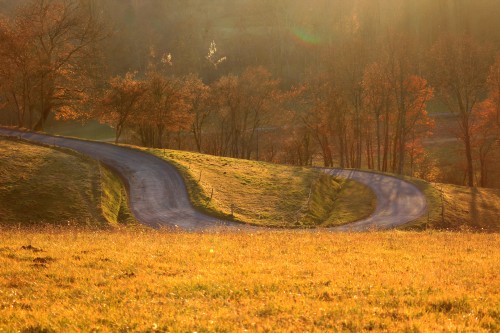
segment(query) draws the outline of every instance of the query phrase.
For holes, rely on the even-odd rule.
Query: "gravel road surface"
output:
[[[116,171],[125,182],[128,189],[131,209],[138,221],[154,228],[167,227],[177,227],[192,231],[203,231],[221,227],[239,229],[258,229],[254,227],[248,227],[238,223],[223,221],[203,214],[195,210],[190,203],[184,183],[180,174],[174,167],[163,160],[147,153],[106,143],[88,141],[47,135],[4,128],[0,128],[0,135],[21,138],[26,140],[59,147],[72,149],[99,161]],[[370,187],[375,193],[377,197],[377,209],[369,218],[346,225],[328,229],[334,231],[364,231],[376,229],[387,229],[394,228],[407,223],[423,215],[427,209],[425,197],[414,185],[393,177],[368,172],[336,169],[325,169],[324,171],[333,175],[353,179]]]

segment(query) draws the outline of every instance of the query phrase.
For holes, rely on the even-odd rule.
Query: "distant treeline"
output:
[[[432,135],[434,123],[427,110],[432,99],[456,115],[455,134],[462,144],[464,182],[469,185],[488,185],[490,172],[499,153],[500,77],[500,19],[500,2],[495,0],[456,1],[446,0],[310,0],[221,0],[215,1],[195,0],[171,1],[149,0],[29,0],[0,3],[5,16],[0,22],[0,122],[42,131],[49,116],[61,119],[97,119],[115,128],[117,141],[125,132],[126,137],[147,146],[182,148],[218,155],[304,165],[320,161],[324,166],[361,167],[417,176],[432,180],[440,179],[440,172],[436,159],[426,151],[422,142]]]

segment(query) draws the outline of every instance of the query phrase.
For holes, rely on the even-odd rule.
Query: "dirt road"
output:
[[[138,221],[154,228],[165,227],[177,227],[192,231],[203,231],[223,226],[231,228],[242,229],[250,228],[238,223],[224,221],[205,215],[195,210],[190,203],[184,183],[178,171],[171,165],[157,157],[144,152],[104,143],[44,135],[36,133],[16,131],[12,129],[0,128],[0,135],[21,138],[25,140],[71,149],[77,151],[101,162],[115,170],[125,182],[128,189],[131,209]],[[409,183],[395,178],[367,172],[333,169],[324,171],[339,176],[349,178],[360,182],[370,187],[375,193],[377,197],[377,208],[373,215],[366,219],[347,225],[328,229],[334,231],[363,231],[373,229],[385,229],[394,228],[409,222],[424,214],[426,210],[426,201],[424,196],[416,187]]]

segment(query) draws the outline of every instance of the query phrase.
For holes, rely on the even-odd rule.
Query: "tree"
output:
[[[415,166],[425,157],[425,153],[422,142],[426,137],[430,136],[434,123],[427,113],[427,104],[433,97],[434,91],[429,86],[426,80],[418,76],[414,75],[408,78],[405,83],[407,92],[405,96],[408,111],[405,118],[405,122],[403,132],[406,133],[404,142],[405,144],[405,151],[410,160],[410,175],[415,175]]]
[[[454,36],[446,35],[436,42],[432,50],[432,70],[434,83],[439,93],[451,112],[457,115],[459,128],[458,137],[464,144],[466,165],[467,183],[470,187],[474,186],[474,169],[472,140],[473,142],[472,115],[474,108],[485,88],[486,77],[488,69],[488,56],[486,48],[470,36]]]
[[[109,82],[109,88],[104,93],[104,95],[101,99],[101,103],[102,109],[99,114],[99,117],[102,122],[109,124],[116,130],[115,143],[117,143],[124,129],[128,124],[130,119],[139,112],[140,108],[139,103],[141,101],[141,97],[146,93],[146,87],[144,82],[135,79],[135,73],[129,72],[123,77],[118,76],[110,79]]]
[[[362,82],[363,92],[363,100],[364,108],[370,112],[372,117],[375,121],[375,134],[377,161],[377,170],[387,171],[388,159],[389,153],[390,125],[392,114],[390,114],[391,110],[392,97],[390,93],[390,84],[386,74],[382,65],[376,62],[369,65],[365,69]]]
[[[344,115],[345,104],[338,90],[331,81],[327,80],[325,76],[321,76],[314,79],[309,80],[305,86],[305,112],[301,112],[300,116],[303,125],[307,130],[304,134],[310,134],[319,146],[323,160],[323,166],[328,167],[333,167],[333,147],[335,139],[339,137],[341,158],[343,160],[344,154],[342,154],[342,140],[344,136],[342,130],[344,122],[339,117],[339,115]],[[304,136],[305,140],[310,136]]]
[[[191,104],[193,119],[191,129],[195,142],[197,151],[202,153],[203,149],[203,140],[204,128],[209,117],[213,111],[213,107],[210,103],[211,90],[209,86],[205,85],[199,77],[195,75],[190,75],[185,78],[185,82],[188,92],[188,98]]]
[[[192,116],[190,113],[192,106],[191,96],[192,90],[190,78],[178,78],[170,76],[165,76],[158,72],[154,71],[149,71],[144,81],[145,94],[141,96],[140,103],[139,112],[133,115],[132,124],[139,135],[143,145],[153,147],[165,147],[164,139],[171,133],[175,133],[180,134],[181,131],[187,130],[192,122]]]
[[[5,102],[3,106],[14,110],[18,127],[27,127],[31,128],[34,121],[34,110],[36,79],[36,65],[34,60],[29,51],[29,36],[25,33],[19,33],[20,28],[15,26],[15,22],[10,21],[6,19],[0,19],[0,60],[2,64],[0,67],[0,79]]]
[[[217,109],[214,121],[216,127],[217,137],[212,142],[212,151],[216,154],[249,159],[259,149],[258,132],[260,128],[268,124],[274,113],[279,111],[283,95],[279,89],[279,81],[272,78],[271,73],[262,67],[247,68],[240,76],[229,75],[221,77],[212,87],[214,102]]]
[[[408,138],[407,125],[407,115],[413,98],[412,94],[409,90],[411,86],[409,81],[414,73],[415,63],[412,57],[413,42],[409,36],[398,32],[390,31],[387,37],[384,57],[385,65],[385,70],[389,83],[390,89],[394,103],[395,111],[394,137],[393,141],[392,158],[392,171],[400,174],[404,174],[405,158],[405,149]]]
[[[500,127],[500,54],[498,54],[495,62],[490,68],[488,77],[487,82],[489,89],[489,99],[491,100],[492,106],[495,110],[496,116],[496,122]]]
[[[378,61],[369,65],[365,69],[362,82],[362,93],[363,103],[368,114],[364,115],[364,123],[368,124],[372,118],[375,123],[375,136],[377,156],[377,169],[388,172],[389,166],[393,172],[403,174],[408,167],[407,158],[410,158],[409,165],[410,173],[413,173],[416,155],[422,152],[421,146],[422,139],[430,134],[430,129],[433,125],[426,112],[427,104],[433,97],[433,91],[426,80],[415,74],[417,61],[412,57],[412,40],[404,34],[390,32],[387,37],[385,49]],[[367,145],[367,156],[371,156],[370,145]],[[370,135],[367,135],[366,143],[371,143]]]
[[[472,121],[471,131],[473,139],[471,143],[476,150],[476,155],[479,162],[480,176],[479,186],[484,187],[488,186],[488,176],[489,166],[491,162],[491,156],[495,148],[497,148],[500,142],[500,127],[497,121],[497,107],[493,99],[489,98],[484,101],[477,104],[473,110],[471,115]]]
[[[43,130],[44,124],[51,113],[61,111],[71,115],[75,112],[80,112],[82,107],[89,101],[96,67],[97,44],[106,37],[103,21],[83,1],[61,0],[33,0],[19,8],[16,17],[2,24],[2,58],[7,59],[8,68],[0,74],[7,83],[11,103],[18,111],[20,126],[24,126],[24,116],[29,113],[29,126],[36,130]],[[34,115],[36,111],[37,117],[36,121]]]
[[[473,145],[476,149],[476,154],[478,158],[480,170],[480,186],[484,187],[489,184],[488,177],[489,165],[491,162],[491,157],[494,152],[500,145],[500,120],[499,116],[500,112],[500,54],[496,59],[495,63],[490,68],[487,81],[489,92],[488,98],[474,107],[471,117],[473,122],[471,129],[473,140]]]

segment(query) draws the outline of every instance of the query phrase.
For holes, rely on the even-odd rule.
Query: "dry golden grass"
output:
[[[174,164],[183,175],[192,202],[195,207],[210,214],[258,225],[281,227],[311,227],[318,226],[325,227],[349,223],[367,217],[374,211],[376,204],[376,197],[370,189],[359,183],[326,175],[317,169],[273,164],[262,162],[213,156],[183,151],[148,149],[148,151]]]
[[[491,332],[500,330],[500,238],[499,234],[387,232],[383,233],[349,234],[290,232],[192,234],[153,232],[105,232],[2,230],[0,237],[0,331],[63,332],[83,331],[118,332],[221,332],[244,331],[267,332],[336,331],[437,332]]]

